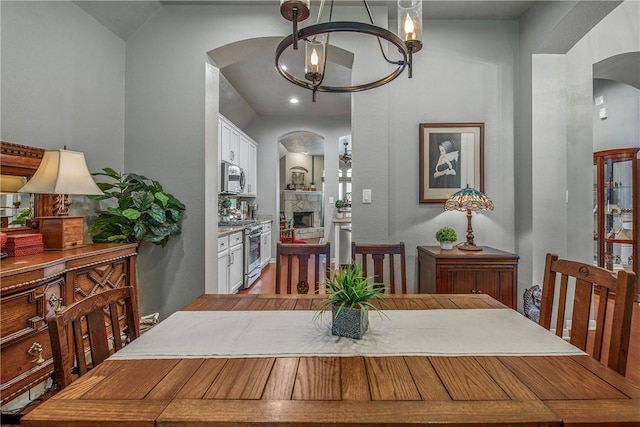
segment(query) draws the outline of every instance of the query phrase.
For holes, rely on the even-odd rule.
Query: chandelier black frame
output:
[[[331,21],[312,25],[298,30],[297,24],[309,16],[309,9],[299,1],[292,1],[281,6],[281,15],[293,23],[293,31],[280,42],[276,49],[275,63],[277,71],[289,82],[313,92],[313,101],[316,102],[316,92],[346,93],[363,91],[379,87],[390,82],[396,78],[408,67],[410,79],[412,75],[412,55],[423,47],[420,40],[410,40],[404,41],[396,34],[384,28],[374,25],[373,19],[367,1],[363,0],[364,4],[370,19],[371,23],[344,21]],[[347,86],[337,86],[323,85],[327,60],[330,34],[335,32],[360,33],[376,37],[383,57],[388,63],[395,65],[395,69],[387,75],[377,80],[362,84]],[[325,44],[325,55],[322,67],[322,73],[309,73],[305,75],[306,80],[297,77],[287,71],[280,62],[281,55],[292,45],[294,50],[298,50],[298,40],[308,41],[322,34],[328,35]],[[402,58],[396,61],[389,59],[383,49],[381,39],[386,40],[397,48]],[[333,8],[333,0],[331,4],[331,17]]]

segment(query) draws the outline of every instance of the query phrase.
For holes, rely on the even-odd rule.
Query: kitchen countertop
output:
[[[233,233],[238,232],[243,230],[247,226],[221,226],[219,227],[218,228],[218,237],[222,237],[233,234]]]

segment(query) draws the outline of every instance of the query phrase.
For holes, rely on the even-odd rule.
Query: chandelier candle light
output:
[[[280,0],[280,14],[293,24],[292,34],[284,38],[277,47],[275,61],[278,72],[290,82],[313,92],[313,101],[316,102],[316,91],[339,93],[363,91],[384,85],[399,76],[407,66],[410,79],[412,75],[412,56],[422,48],[422,0],[398,0],[398,35],[384,28],[375,25],[367,0],[363,1],[370,23],[345,21],[332,21],[333,15],[334,0],[330,1],[329,21],[320,23],[325,0],[321,0],[316,24],[298,30],[298,24],[309,17],[309,0]],[[330,42],[330,36],[332,32],[349,33],[360,33],[376,37],[381,54],[385,61],[397,67],[389,74],[377,80],[357,85],[337,86],[323,85]],[[305,40],[305,70],[303,79],[292,74],[280,60],[283,53],[291,46],[294,50],[298,50],[298,40]],[[388,57],[383,48],[382,41],[386,41],[395,46],[402,58],[395,60]]]
[[[467,211],[467,242],[457,247],[462,250],[466,250],[481,251],[483,247],[475,245],[472,224],[472,211],[485,210],[494,210],[493,202],[485,195],[481,191],[471,188],[467,187],[453,194],[446,202],[444,206],[445,210]]]

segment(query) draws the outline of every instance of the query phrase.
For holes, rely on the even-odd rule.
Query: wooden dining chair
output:
[[[351,251],[352,261],[360,263],[365,277],[369,277],[371,263],[373,267],[373,277],[374,283],[386,283],[388,280],[389,287],[387,293],[397,294],[395,293],[407,294],[406,264],[405,257],[405,247],[403,242],[395,243],[360,243],[352,242]],[[385,276],[385,259],[388,270],[388,276]]]
[[[276,249],[276,294],[282,293],[291,294],[293,284],[298,294],[307,294],[311,288],[309,283],[313,284],[313,293],[319,293],[319,284],[324,282],[325,277],[329,274],[330,266],[330,243],[322,244],[287,244],[278,242]],[[282,288],[284,280],[286,287]],[[309,275],[313,273],[312,277]]]
[[[279,230],[279,242],[282,243],[293,243],[295,239],[295,229],[293,228],[285,228]]]
[[[48,323],[56,381],[59,391],[67,386],[77,377],[81,376],[127,344],[139,336],[139,321],[135,290],[131,287],[122,287],[98,293],[68,306],[59,313],[49,318]],[[126,328],[121,329],[121,319],[126,321]],[[110,347],[109,339],[114,342]],[[127,337],[123,341],[123,334]]]
[[[608,335],[609,347],[607,365],[624,376],[626,370],[634,296],[635,273],[620,269],[617,273],[592,265],[558,258],[556,254],[548,253],[546,257],[539,324],[550,330],[556,290],[556,281],[559,274],[559,287],[557,299],[557,315],[555,329],[556,335],[562,337],[566,319],[567,302],[573,301],[569,342],[587,353],[587,347],[592,306],[594,287],[599,286],[599,301],[597,307],[593,307],[596,325],[593,334],[593,343],[592,356],[597,360],[602,362],[604,337]],[[607,317],[610,298],[614,298],[613,303],[613,313]],[[567,297],[573,287],[573,299]]]

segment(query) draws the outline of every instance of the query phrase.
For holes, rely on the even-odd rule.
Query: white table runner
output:
[[[178,311],[114,355],[109,359],[150,359],[173,358],[339,356],[384,356],[407,355],[441,356],[490,355],[577,355],[585,353],[511,309],[442,309],[438,310],[387,310],[382,316],[372,311],[369,316],[370,326],[362,340],[355,340],[331,335],[331,312],[325,313],[322,319],[314,319],[314,311]]]

